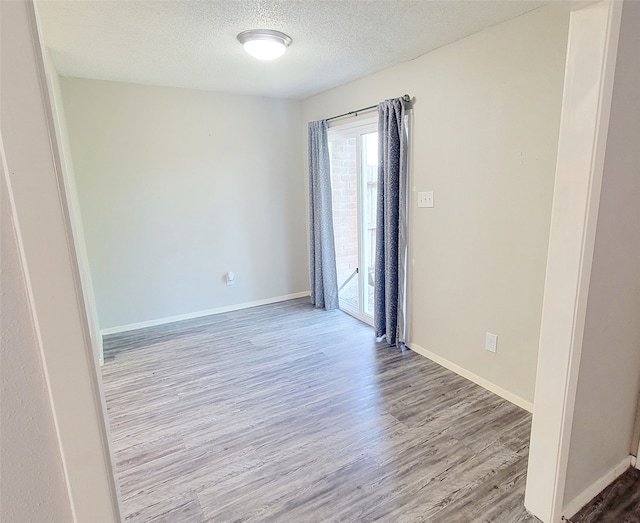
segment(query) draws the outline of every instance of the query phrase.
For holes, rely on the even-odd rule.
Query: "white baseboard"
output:
[[[186,320],[238,310],[285,301],[311,295],[309,291],[304,291],[296,293],[249,302],[242,303],[184,314],[147,321],[102,329],[100,332],[102,336],[124,332],[155,326]]]
[[[601,492],[630,467],[632,463],[632,456],[630,455],[625,458],[617,465],[596,481],[575,498],[564,506],[563,513],[565,517],[570,518],[576,514],[596,496]]]
[[[531,413],[533,412],[533,404],[514,394],[452,362],[414,343],[409,343],[409,348],[415,352],[429,359],[484,388],[496,394],[506,400],[518,406]]]

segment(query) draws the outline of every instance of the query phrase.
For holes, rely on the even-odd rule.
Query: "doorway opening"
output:
[[[374,308],[374,278],[376,231],[377,185],[378,161],[378,142],[377,119],[371,119],[364,122],[329,128],[328,136],[331,168],[332,202],[340,309],[373,326]]]

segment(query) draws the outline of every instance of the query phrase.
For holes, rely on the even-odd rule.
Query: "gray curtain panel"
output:
[[[406,102],[400,98],[384,101],[378,105],[379,156],[378,181],[378,191],[374,299],[374,325],[377,338],[386,335],[389,345],[401,346],[406,340],[406,276],[407,248],[408,156],[408,144],[405,120]]]
[[[317,308],[334,309],[338,307],[338,291],[332,209],[332,202],[329,149],[327,135],[327,122],[323,120],[309,123],[308,129],[309,153],[309,197],[310,219],[310,257],[311,301]]]

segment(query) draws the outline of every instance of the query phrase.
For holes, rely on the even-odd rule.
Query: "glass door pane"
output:
[[[332,191],[333,220],[340,308],[367,323],[373,324],[374,304],[374,278],[377,190],[378,143],[377,122],[372,121],[328,130]]]
[[[360,309],[360,294],[358,273],[359,261],[358,193],[357,146],[356,135],[350,136],[339,136],[329,140],[330,152],[333,220],[336,255],[336,264],[340,307],[352,313],[358,313]]]
[[[371,132],[360,136],[360,147],[361,211],[361,259],[360,263],[361,271],[362,300],[361,307],[362,313],[372,318],[374,314],[374,295],[376,227],[378,157],[378,132]]]

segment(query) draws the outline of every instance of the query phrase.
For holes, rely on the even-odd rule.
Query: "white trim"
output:
[[[67,133],[66,126],[61,126],[64,119],[64,111],[60,106],[61,100],[56,95],[56,85],[59,89],[59,84],[56,78],[57,75],[49,51],[44,44],[39,17],[35,11],[36,22],[40,43],[46,87],[51,108],[51,113],[47,112],[52,140],[52,151],[56,159],[56,168],[65,192],[65,200],[68,211],[68,227],[74,244],[74,256],[77,263],[79,280],[82,293],[81,300],[86,312],[90,342],[94,355],[101,361],[103,357],[103,351],[102,338],[99,334],[99,327],[92,281],[82,220],[80,213],[75,179],[72,175],[71,159],[65,156],[65,152],[62,144]]]
[[[344,304],[340,306],[340,310],[345,313],[366,324],[374,328],[373,322],[373,318],[365,314],[361,313],[353,308],[348,306],[345,307]]]
[[[53,396],[49,369],[46,363],[46,355],[36,307],[31,278],[17,211],[13,189],[5,154],[1,131],[0,133],[0,173],[6,184],[14,238],[18,249],[18,257],[26,291],[29,310],[40,357],[48,398],[61,459],[65,485],[73,521],[77,521],[76,512],[68,465],[66,457],[65,448],[62,444],[62,436]]]
[[[13,45],[8,52],[21,60],[10,60],[2,64],[2,73],[11,78],[7,99],[14,109],[7,120],[13,119],[18,108],[22,116],[15,119],[14,125],[0,129],[3,151],[3,177],[7,180],[11,209],[25,282],[58,442],[73,521],[88,521],[90,514],[100,514],[101,521],[119,521],[121,514],[113,465],[111,458],[104,400],[95,360],[92,352],[70,227],[65,189],[60,173],[60,163],[44,66],[41,43],[34,2],[29,1],[2,4],[2,15],[11,20]],[[34,197],[33,184],[25,183],[22,171],[31,173],[39,188],[38,197]],[[25,156],[17,138],[26,136],[30,138],[28,147],[32,154]],[[48,252],[47,260],[43,260],[40,249],[44,246]],[[19,172],[14,178],[12,171]]]
[[[102,339],[97,340],[99,357],[96,363],[96,348],[91,335],[95,336],[98,326],[90,274],[87,271],[88,279],[86,287],[91,301],[86,301],[83,271],[88,270],[88,258],[83,266],[78,251],[79,244],[86,250],[84,243],[84,234],[79,234],[81,243],[77,244],[74,232],[67,177],[65,177],[63,165],[66,161],[62,155],[62,149],[59,136],[58,108],[53,97],[53,86],[47,75],[46,54],[48,52],[45,46],[38,12],[35,4],[32,0],[27,3],[29,20],[43,105],[55,175],[59,191],[59,200],[62,212],[72,275],[82,334],[86,348],[90,350],[91,358],[88,362],[88,373],[93,396],[93,402],[98,416],[100,443],[106,470],[109,474],[107,486],[114,515],[120,520],[122,512],[119,485],[116,478],[115,457],[109,424],[105,395],[99,375],[99,366],[103,358],[103,350]],[[78,512],[83,513],[86,509],[85,505],[90,505],[90,501],[83,496],[73,497],[71,493],[80,489],[67,481],[70,489],[74,518],[79,519]]]
[[[242,303],[210,309],[179,315],[141,322],[102,329],[100,332],[102,336],[124,332],[176,322],[191,319],[228,312],[281,302],[311,295],[309,291],[305,291],[296,293],[249,302]]]
[[[366,128],[372,126],[376,126],[376,131],[377,129],[378,116],[377,115],[350,121],[343,121],[333,124],[329,121],[328,130],[328,134],[332,134],[339,138],[351,137],[353,130],[360,130],[360,128]],[[357,118],[357,114],[353,116]],[[374,112],[374,109],[370,110]]]
[[[591,271],[614,77],[622,3],[604,1],[571,13],[553,203],[539,346],[535,394],[525,499],[527,510],[546,523],[559,523],[562,514],[570,444]]]
[[[429,359],[461,376],[486,389],[521,408],[531,413],[533,412],[533,404],[497,385],[450,361],[445,358],[434,353],[416,344],[411,343],[408,347],[413,351]]]
[[[606,488],[629,468],[632,464],[632,456],[627,456],[614,467],[593,483],[564,507],[563,512],[564,516],[570,518],[576,514],[596,496]]]

